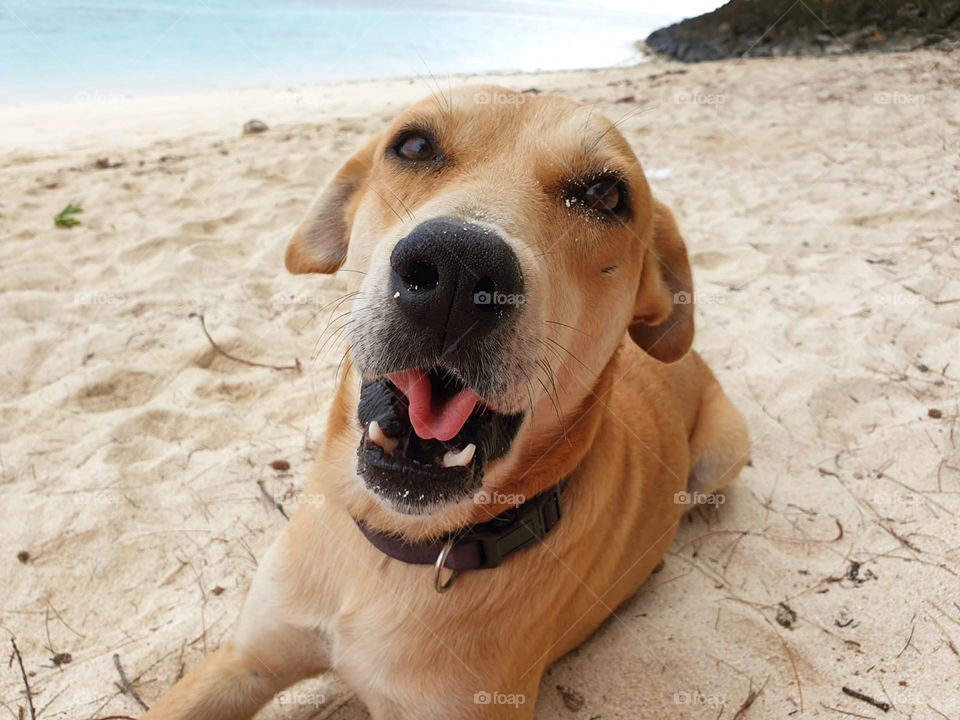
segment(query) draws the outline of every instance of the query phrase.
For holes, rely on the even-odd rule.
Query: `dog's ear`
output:
[[[685,246],[672,213],[664,204],[654,200],[652,244],[646,248],[639,287],[635,303],[634,316],[629,327],[631,338],[651,356],[663,362],[674,362],[684,356],[691,346],[694,333],[694,314],[692,277]]]
[[[314,203],[287,246],[285,257],[285,265],[292,274],[316,273],[330,274],[337,271],[345,260],[354,214],[372,166],[379,139],[375,137],[353,156],[345,162]]]

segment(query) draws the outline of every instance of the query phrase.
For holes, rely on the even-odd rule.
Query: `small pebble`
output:
[[[795,622],[797,618],[795,611],[787,605],[783,603],[780,603],[776,616],[776,622],[785,628],[790,628]]]
[[[51,661],[55,666],[60,667],[61,665],[68,664],[72,661],[72,655],[69,653],[63,652],[65,653],[58,653],[51,657]]]
[[[242,130],[243,135],[263,133],[269,129],[265,123],[259,120],[253,119],[245,123]]]
[[[573,711],[578,711],[583,707],[585,700],[582,694],[571,688],[566,687],[562,685],[557,685],[557,689],[566,707]]]

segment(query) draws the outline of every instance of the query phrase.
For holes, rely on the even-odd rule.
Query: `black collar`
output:
[[[506,557],[543,539],[561,519],[560,496],[566,480],[486,522],[468,526],[438,539],[418,542],[411,542],[397,535],[384,533],[366,526],[363,521],[355,519],[356,524],[371,544],[388,556],[411,564],[432,564],[456,571],[498,567]],[[442,553],[444,562],[440,563]]]

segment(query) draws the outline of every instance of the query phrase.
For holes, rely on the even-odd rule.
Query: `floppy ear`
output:
[[[663,362],[674,362],[684,356],[691,346],[694,334],[693,289],[691,272],[684,243],[672,213],[665,205],[654,199],[653,206],[654,210],[652,244],[646,249],[633,317],[629,329],[632,340],[651,356]]]
[[[285,264],[289,272],[295,274],[336,272],[346,259],[348,243],[355,210],[371,168],[379,138],[375,137],[343,165],[321,193],[297,229],[286,250]]]

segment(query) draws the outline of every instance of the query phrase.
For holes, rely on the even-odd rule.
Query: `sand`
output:
[[[662,569],[590,641],[552,668],[542,685],[536,718],[960,718],[960,453],[957,423],[960,344],[960,107],[957,54],[928,52],[826,59],[777,59],[501,78],[519,89],[534,87],[589,102],[621,124],[649,173],[654,192],[676,211],[690,249],[697,288],[697,346],[748,419],[754,440],[752,463],[718,505],[701,507],[684,523]],[[317,447],[340,353],[329,306],[344,287],[338,278],[288,277],[281,262],[284,245],[321,182],[349,152],[404,104],[429,92],[420,79],[280,91],[262,90],[128,101],[87,95],[71,105],[0,108],[0,259],[2,559],[0,625],[20,646],[39,718],[138,716],[138,703],[118,689],[115,652],[143,700],[150,704],[189,666],[224,640],[258,561],[286,521],[260,492],[258,481],[292,512]],[[344,685],[331,676],[307,682],[263,711],[262,718],[365,718],[367,713]],[[0,701],[14,715],[27,701],[15,661],[0,672]],[[302,371],[245,366],[212,350],[195,313],[227,352],[278,367],[300,362]],[[76,228],[54,228],[52,217],[79,194],[85,209]],[[240,137],[241,124],[254,117],[268,123],[268,133]],[[842,692],[844,685],[894,707],[888,713]],[[582,694],[582,710],[567,709],[557,686]],[[70,653],[72,662],[54,664],[54,653]]]

